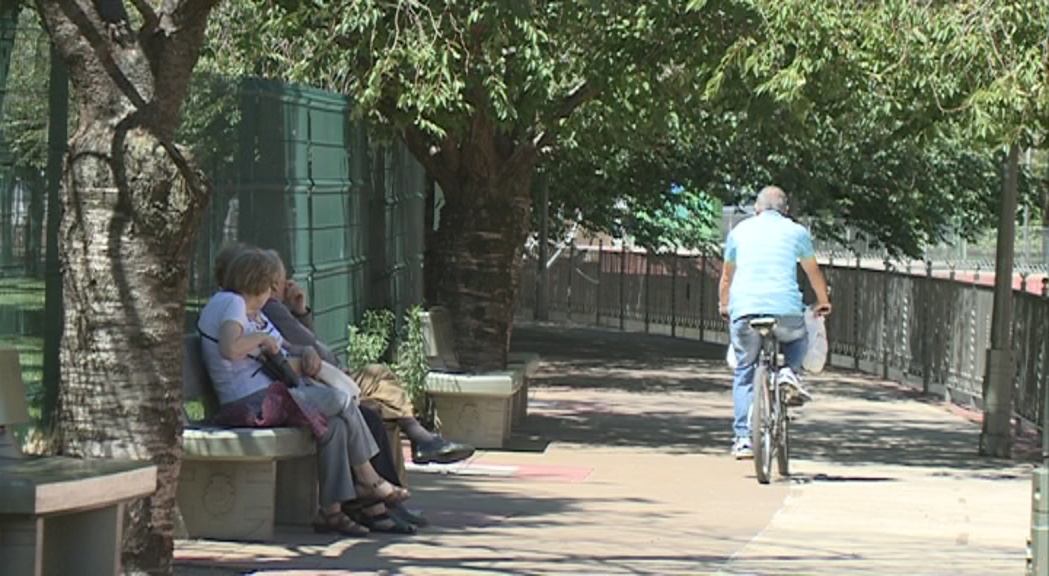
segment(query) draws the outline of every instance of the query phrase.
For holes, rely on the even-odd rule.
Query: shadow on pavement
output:
[[[638,414],[610,412],[580,408],[576,413],[551,415],[539,414],[529,415],[527,422],[514,431],[514,441],[526,441],[536,444],[559,442],[600,447],[642,447],[656,449],[670,454],[725,453],[732,439],[727,419],[696,416],[671,411],[653,412]]]
[[[536,446],[555,441],[594,446],[646,447],[676,453],[725,453],[731,440],[731,375],[723,360],[724,347],[665,336],[578,327],[526,324],[515,327],[513,349],[540,353],[544,365],[533,386],[553,390],[623,392],[612,401],[563,403],[550,409],[540,401],[534,414],[519,428],[520,435]],[[982,458],[977,455],[979,428],[953,415],[935,413],[934,401],[921,402],[932,409],[917,411],[914,391],[861,373],[834,370],[810,379],[809,387],[816,395],[816,401],[807,407],[792,428],[792,457],[844,465],[891,465],[915,467],[939,467],[965,471],[996,470],[1012,464],[1007,461]],[[707,404],[718,402],[723,408],[712,412]]]
[[[597,568],[605,567],[623,570],[617,563],[672,563],[682,565],[703,561],[724,561],[723,557],[703,557],[690,555],[684,550],[680,555],[614,556],[578,554],[569,548],[551,549],[540,545],[515,547],[511,550],[486,545],[483,537],[502,527],[531,530],[577,525],[584,531],[588,525],[579,525],[579,504],[576,499],[556,497],[528,497],[498,489],[504,482],[498,479],[422,474],[412,477],[413,498],[409,502],[409,507],[420,507],[432,524],[411,536],[374,533],[363,539],[342,539],[329,535],[316,535],[307,527],[280,526],[274,542],[242,553],[244,542],[221,543],[195,559],[191,551],[177,556],[175,574],[179,576],[195,576],[255,573],[270,574],[293,573],[303,575],[335,570],[339,573],[396,574],[409,567],[413,570],[443,569],[465,574],[477,571],[511,574],[534,574],[536,570],[516,567],[533,562],[549,566],[562,562],[584,562]],[[450,551],[442,543],[450,535],[468,536],[478,535],[477,543],[459,542]],[[625,500],[589,496],[586,505],[622,504]],[[410,545],[416,550],[408,556],[384,549],[401,544]],[[644,498],[627,498],[627,502],[647,506],[653,502]],[[424,551],[432,547],[432,556]]]

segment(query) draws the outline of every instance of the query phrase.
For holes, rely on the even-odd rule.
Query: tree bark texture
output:
[[[207,182],[173,141],[181,104],[203,40],[205,22],[214,1],[165,1],[158,13],[142,2],[144,28],[132,32],[103,8],[123,10],[118,0],[36,0],[39,12],[69,72],[78,108],[78,128],[70,140],[63,178],[63,208],[59,243],[65,316],[61,348],[61,378],[52,449],[59,454],[86,458],[105,457],[151,460],[158,466],[158,491],[128,507],[122,557],[125,574],[170,574],[172,569],[175,499],[181,453],[182,413],[181,376],[182,339],[189,255],[208,194]]]
[[[466,370],[481,371],[505,368],[519,286],[520,271],[525,241],[530,228],[531,184],[538,158],[531,143],[509,143],[481,113],[474,118],[467,137],[460,144],[446,139],[437,155],[417,134],[405,133],[405,141],[441,187],[445,203],[439,214],[439,228],[435,231],[428,227],[425,259],[427,291],[432,303],[447,307],[452,313],[456,337],[455,345],[462,365]]]

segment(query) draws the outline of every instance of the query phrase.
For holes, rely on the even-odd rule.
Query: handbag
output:
[[[300,377],[294,370],[284,355],[265,350],[262,350],[258,355],[254,356],[249,354],[248,357],[257,361],[260,365],[260,370],[274,381],[278,381],[283,383],[288,387],[295,387],[299,385],[300,381]],[[197,329],[200,336],[218,344],[219,340],[203,331],[198,325]]]
[[[284,355],[266,350],[262,350],[259,355],[254,357],[261,365],[264,373],[275,381],[279,381],[290,387],[295,387],[299,385],[300,380],[299,376],[294,370]]]

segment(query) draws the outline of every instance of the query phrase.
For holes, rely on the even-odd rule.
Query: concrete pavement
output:
[[[723,348],[663,337],[548,326],[515,327],[514,348],[542,353],[544,364],[531,395],[531,414],[507,450],[481,452],[468,463],[445,471],[410,471],[413,505],[424,509],[434,525],[411,537],[378,535],[362,540],[337,540],[301,530],[283,529],[276,544],[179,541],[176,552],[177,574],[553,574],[1022,574],[1030,518],[1030,464],[984,460],[975,456],[979,427],[934,401],[921,401],[906,389],[860,374],[833,372],[809,379],[816,401],[806,408],[794,427],[793,476],[762,487],[754,481],[752,464],[729,459],[731,399],[730,376],[722,361]]]

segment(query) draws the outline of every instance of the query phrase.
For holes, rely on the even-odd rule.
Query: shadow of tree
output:
[[[412,476],[412,506],[420,506],[432,524],[413,536],[373,534],[364,539],[345,539],[312,533],[308,527],[281,526],[273,543],[240,554],[242,543],[210,543],[210,553],[177,555],[175,574],[179,576],[202,576],[251,573],[279,574],[286,571],[317,573],[337,570],[341,573],[396,574],[409,567],[414,571],[441,569],[467,574],[474,572],[510,574],[536,574],[535,564],[553,566],[565,562],[584,564],[600,571],[638,573],[629,566],[649,564],[674,567],[678,570],[702,562],[723,563],[726,557],[696,555],[683,551],[679,554],[606,555],[577,553],[569,548],[553,549],[528,545],[517,548],[495,547],[483,541],[458,543],[449,551],[443,537],[452,534],[483,533],[505,523],[512,523],[515,529],[542,530],[547,528],[573,526],[586,531],[587,524],[579,525],[580,500],[572,498],[521,495],[500,490],[503,480],[472,477],[468,480],[455,476],[421,474]],[[624,499],[587,496],[586,505],[623,505]],[[385,549],[409,542],[414,553],[402,554]],[[644,507],[653,503],[650,499],[636,497],[624,500]]]
[[[548,324],[518,323],[513,329],[512,349],[539,353],[544,362],[569,361],[576,365],[619,366],[644,366],[652,368],[663,362],[675,363],[697,361],[710,361],[724,358],[725,346],[662,335]],[[721,368],[725,366],[722,359]],[[618,352],[629,352],[624,355]]]
[[[606,447],[646,447],[676,454],[703,453],[724,453],[732,438],[728,416],[721,418],[691,415],[668,411],[635,414],[580,410],[571,415],[551,415],[537,414],[529,415],[527,421],[514,431],[514,437],[525,437],[534,442],[541,438],[544,442],[561,442]]]
[[[731,375],[723,360],[724,347],[668,337],[588,328],[525,324],[515,328],[513,348],[540,353],[544,366],[534,381],[535,387],[562,387],[572,391],[601,390],[630,393],[602,403],[579,402],[576,406],[558,406],[556,411],[537,409],[514,433],[534,443],[543,440],[598,446],[646,447],[677,453],[724,453],[732,437],[730,407],[721,416],[699,413],[712,399],[730,403]],[[811,378],[809,386],[818,397],[792,425],[792,458],[844,465],[891,465],[915,467],[939,467],[969,471],[1001,469],[1010,462],[981,458],[977,453],[979,428],[952,415],[931,412],[916,416],[912,406],[917,398],[927,404],[937,404],[933,399],[919,397],[911,390],[861,373],[832,370]],[[665,394],[665,401],[652,403],[652,395]]]

